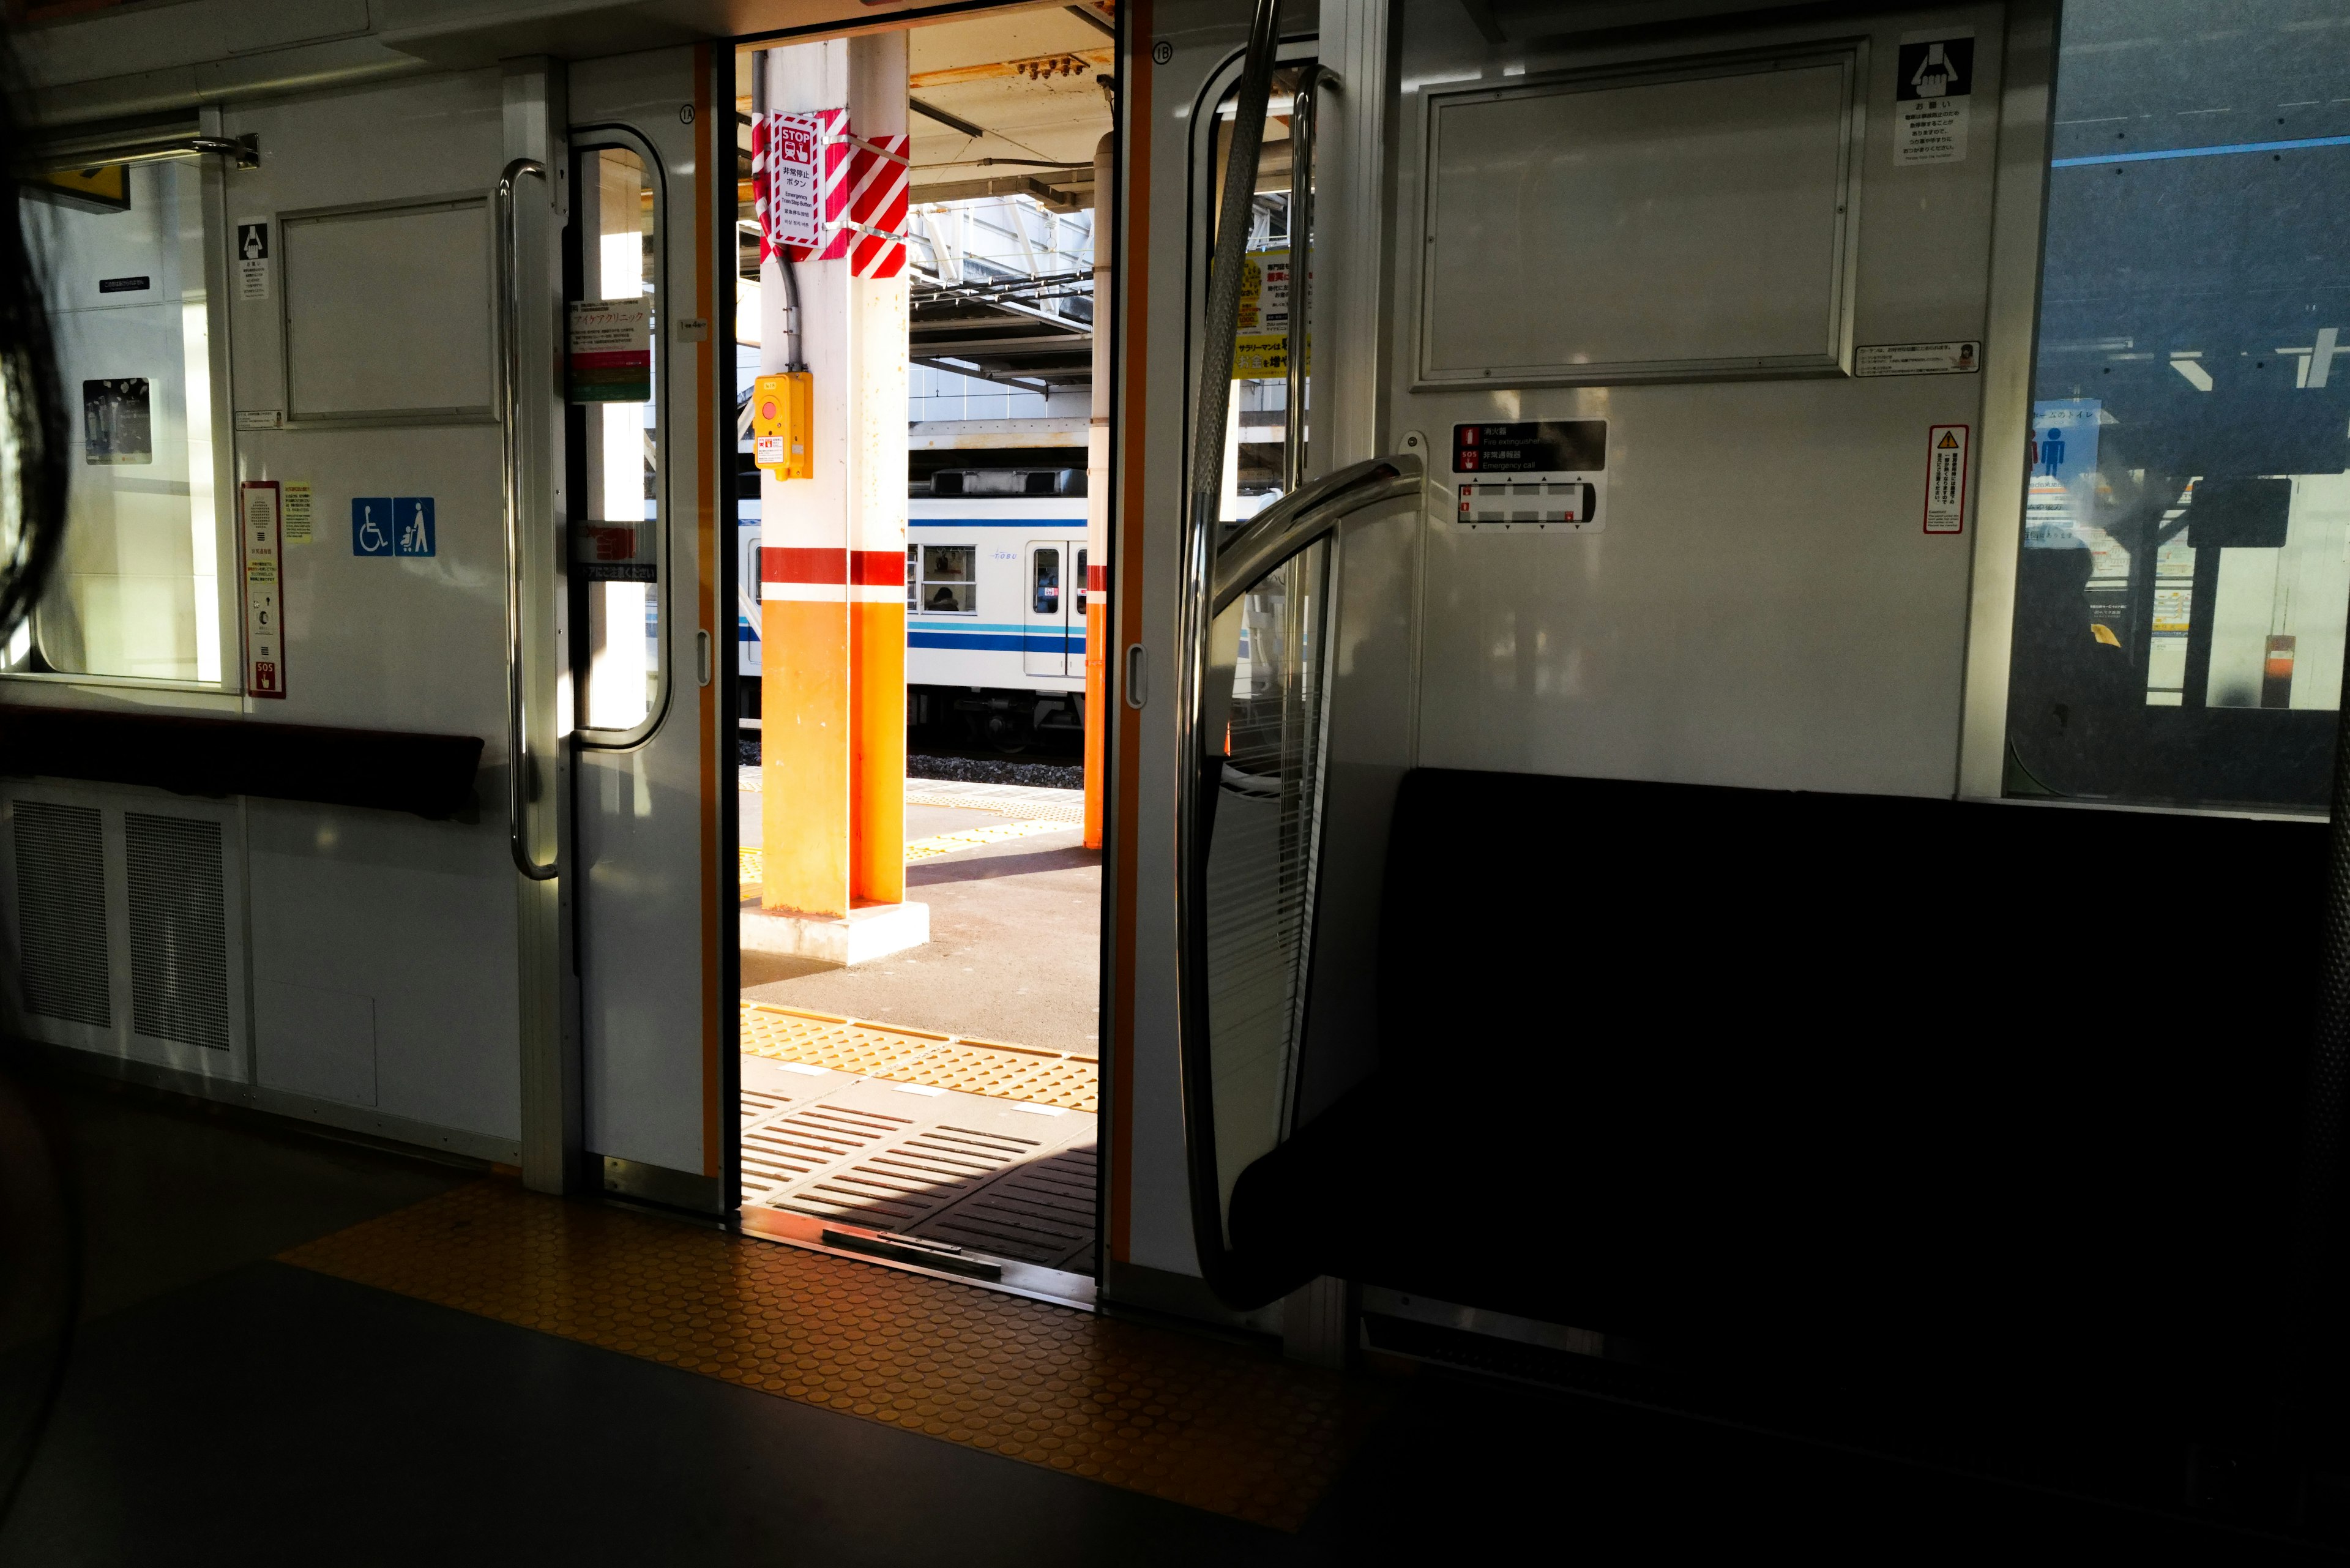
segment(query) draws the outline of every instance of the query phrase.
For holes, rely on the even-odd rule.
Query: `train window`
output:
[[[1287,476],[1286,421],[1291,326],[1294,165],[1292,135],[1297,87],[1307,66],[1285,61],[1274,73],[1243,262],[1239,332],[1235,341],[1220,516],[1227,525],[1245,519],[1279,497]],[[1205,205],[1196,234],[1211,245],[1237,97],[1236,87],[1224,98],[1213,133],[1195,144],[1206,161],[1198,187]],[[1204,308],[1210,271],[1203,254],[1195,273],[1200,307]]]
[[[1060,552],[1057,548],[1041,547],[1034,551],[1033,611],[1038,615],[1058,615],[1061,609],[1059,578]]]
[[[217,218],[217,172],[192,161],[102,168],[21,185],[20,215],[46,269],[60,377],[72,419],[68,524],[55,576],[33,618],[7,646],[9,670],[209,684],[222,681],[224,626],[234,637],[237,617],[224,613],[220,548],[225,542],[217,511],[226,486],[213,437],[217,291],[207,285],[207,261],[226,254]]]
[[[920,610],[919,545],[907,546],[906,576],[906,608],[910,611]]]
[[[1076,550],[1073,587],[1075,593],[1075,613],[1081,618],[1087,613],[1088,580],[1087,572],[1087,550],[1082,546]]]
[[[596,542],[577,567],[586,599],[581,695],[582,729],[607,738],[635,735],[658,714],[663,680],[661,458],[657,318],[660,308],[660,203],[657,178],[634,147],[608,145],[580,149],[574,185],[580,279],[572,330],[594,330],[598,342],[625,346],[574,358],[569,397],[581,420],[574,462],[588,507],[587,537]]]
[[[975,547],[969,545],[921,545],[920,609],[925,614],[976,614]]]
[[[2286,0],[2252,13],[2226,0],[2075,0],[2067,5],[2055,109],[2025,532],[2019,568],[2009,708],[2008,794],[2183,805],[2324,810],[2328,795],[2350,591],[2350,312],[2343,296],[2350,229],[2350,56],[2306,47],[2311,29],[2338,21],[2330,0]],[[2182,36],[2198,38],[2192,72],[2143,68]]]

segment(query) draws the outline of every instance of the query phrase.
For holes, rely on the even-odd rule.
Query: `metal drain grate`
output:
[[[745,1127],[788,1106],[791,1102],[788,1096],[743,1088],[739,1093],[741,1126]]]
[[[743,1185],[746,1192],[789,1187],[912,1127],[912,1119],[819,1104],[743,1134],[742,1141]]]
[[[230,1045],[226,915],[221,823],[126,812],[124,823],[128,918],[134,1030],[150,1037],[222,1050]]]
[[[14,843],[25,1002],[29,1012],[101,1028],[111,1025],[109,964],[101,820],[99,809],[20,800],[14,803]]]
[[[998,1256],[1042,1265],[1089,1271],[1096,1224],[1097,1163],[1096,1147],[1088,1142],[1030,1160],[993,1181],[950,1210],[912,1227],[913,1233]]]
[[[942,1125],[906,1137],[877,1154],[841,1167],[775,1200],[779,1206],[827,1218],[848,1219],[886,1229],[903,1230],[968,1196],[978,1184],[1036,1150],[1035,1142]]]

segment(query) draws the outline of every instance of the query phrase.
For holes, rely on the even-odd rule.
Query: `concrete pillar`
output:
[[[1113,279],[1114,235],[1109,232],[1115,163],[1115,136],[1105,135],[1097,145],[1094,161],[1092,378],[1089,428],[1087,526],[1087,580],[1080,586],[1086,596],[1085,657],[1084,846],[1099,848],[1104,841],[1107,710],[1104,704],[1108,649],[1107,546],[1112,504],[1109,457],[1112,362],[1110,325],[1114,300]]]
[[[905,638],[903,574],[905,561],[908,286],[906,277],[856,278],[847,258],[794,263],[799,302],[798,358],[813,377],[813,477],[785,482],[762,472],[763,748],[764,908],[837,921],[859,907],[900,904],[904,898]],[[851,133],[868,142],[905,132],[907,113],[907,39],[902,32],[769,49],[766,108],[779,111],[848,108]],[[794,348],[780,256],[762,264],[762,372],[785,370]]]

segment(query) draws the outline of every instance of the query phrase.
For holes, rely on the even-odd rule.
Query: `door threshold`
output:
[[[745,1203],[739,1212],[739,1231],[745,1236],[1087,1312],[1097,1310],[1097,1282],[1090,1276],[950,1247],[930,1240],[778,1209]]]

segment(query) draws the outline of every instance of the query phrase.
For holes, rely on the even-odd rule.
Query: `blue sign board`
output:
[[[434,502],[431,497],[404,497],[395,499],[392,504],[395,528],[395,553],[400,556],[435,556],[437,537]]]
[[[354,497],[351,504],[352,548],[355,556],[390,556],[394,554],[395,535],[393,519],[394,503],[390,497]]]

